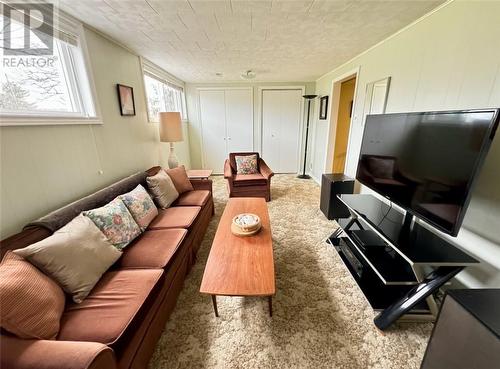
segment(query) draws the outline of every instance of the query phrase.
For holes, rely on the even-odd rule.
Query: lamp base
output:
[[[174,147],[173,143],[170,143],[170,153],[168,159],[168,167],[171,169],[178,167],[179,165],[178,159],[174,151]]]
[[[297,176],[297,178],[302,179],[309,179],[312,177],[310,176],[305,174],[301,174]]]

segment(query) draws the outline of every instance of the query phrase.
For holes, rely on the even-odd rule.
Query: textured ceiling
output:
[[[256,71],[256,81],[311,81],[345,62],[433,9],[444,1],[430,1],[296,0],[261,0],[255,1],[229,0],[59,0],[59,6],[65,11],[113,38],[187,82],[239,81],[241,73],[248,69]],[[216,77],[217,72],[223,73],[223,77]]]

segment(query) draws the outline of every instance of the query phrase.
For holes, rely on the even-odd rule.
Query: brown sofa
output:
[[[269,201],[271,200],[271,178],[274,174],[257,152],[244,152],[240,153],[229,153],[229,159],[226,159],[224,167],[224,177],[228,182],[229,197],[262,197]],[[240,156],[253,155],[257,155],[259,173],[255,174],[237,174],[237,169],[235,157]]]
[[[212,182],[208,180],[191,180],[195,190],[182,194],[170,209],[162,210],[144,233],[125,249],[123,255],[111,269],[107,271],[82,304],[74,304],[69,297],[62,317],[60,331],[56,340],[22,340],[3,331],[0,339],[0,368],[5,369],[65,369],[100,368],[104,369],[125,368],[146,368],[155,346],[174,307],[185,278],[196,258],[196,254],[214,211],[212,192]],[[8,250],[21,248],[45,238],[67,223],[82,211],[101,206],[119,195],[131,190],[141,183],[147,189],[146,177],[157,173],[160,168],[156,167],[147,171],[135,174],[51,213],[27,225],[24,230],[0,243],[1,257]]]

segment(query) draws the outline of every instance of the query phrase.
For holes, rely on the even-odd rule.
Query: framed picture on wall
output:
[[[320,120],[326,120],[327,118],[328,99],[328,96],[324,96],[320,98],[319,117]]]
[[[119,100],[120,108],[120,112],[122,116],[135,116],[135,107],[133,91],[133,87],[117,84],[117,88]]]

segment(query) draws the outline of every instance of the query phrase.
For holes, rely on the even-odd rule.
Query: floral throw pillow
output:
[[[235,156],[236,165],[237,169],[237,174],[254,174],[258,173],[257,160],[257,156],[258,155],[254,154],[253,155],[241,156]]]
[[[140,235],[141,230],[121,199],[117,197],[109,203],[102,207],[83,212],[83,214],[92,220],[96,226],[100,229],[111,243],[120,250],[127,246],[133,239]]]
[[[124,203],[134,219],[141,229],[143,232],[151,222],[158,214],[158,210],[150,196],[147,192],[142,185],[138,185],[135,189],[131,191],[120,196],[119,197]]]

